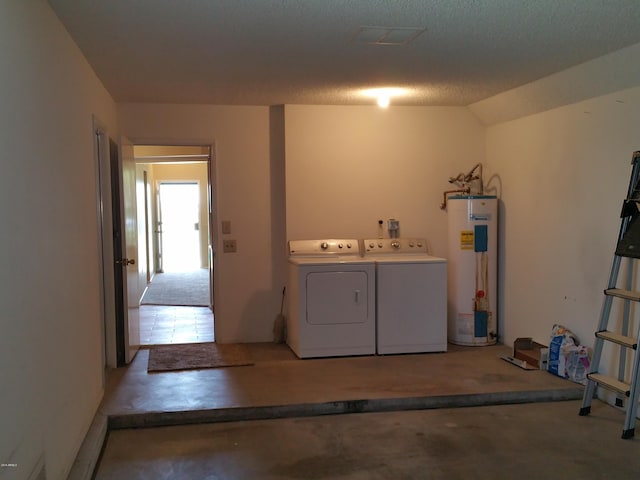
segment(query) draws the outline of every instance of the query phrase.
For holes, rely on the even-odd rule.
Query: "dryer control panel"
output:
[[[329,255],[333,256],[342,255],[360,255],[360,246],[357,239],[322,239],[318,240],[292,240],[288,242],[288,252],[290,256],[318,256]]]
[[[372,253],[379,254],[393,253],[404,254],[427,254],[427,241],[423,238],[388,238],[384,239],[364,239],[364,249],[366,254]]]

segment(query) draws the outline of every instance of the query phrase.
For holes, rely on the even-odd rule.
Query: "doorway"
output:
[[[214,341],[213,284],[213,260],[209,254],[212,237],[212,204],[210,147],[186,146],[135,146],[134,152],[140,175],[145,175],[147,206],[138,206],[145,216],[149,279],[140,305],[141,345],[152,345],[176,343],[194,343]]]
[[[200,255],[201,250],[199,230],[200,205],[199,198],[200,187],[197,182],[183,182],[161,181],[158,187],[158,227],[159,245],[158,254],[159,272],[177,272],[196,271],[201,268],[202,262]]]

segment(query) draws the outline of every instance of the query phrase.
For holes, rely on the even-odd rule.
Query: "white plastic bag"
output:
[[[567,328],[559,324],[555,324],[552,330],[549,351],[549,356],[548,371],[558,376],[569,379],[577,383],[585,384],[590,363],[587,347],[580,345],[577,337]]]

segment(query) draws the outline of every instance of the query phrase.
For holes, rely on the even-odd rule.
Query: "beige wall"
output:
[[[155,204],[157,199],[156,193],[158,186],[161,181],[172,181],[176,180],[187,181],[197,181],[200,189],[200,250],[201,268],[208,268],[208,231],[209,227],[208,216],[207,198],[208,176],[207,163],[186,163],[182,164],[151,164],[154,210],[155,214],[158,210]],[[155,217],[153,221],[158,221]]]
[[[286,239],[351,236],[358,238],[377,235],[377,219],[399,218],[402,235],[427,236],[432,253],[446,256],[446,214],[438,209],[449,176],[468,169],[479,160],[485,163],[485,183],[500,199],[500,277],[499,314],[501,339],[509,346],[518,336],[530,336],[546,344],[553,323],[563,323],[591,346],[619,224],[618,213],[629,177],[631,153],[639,148],[634,118],[640,99],[640,89],[631,89],[484,128],[466,108],[394,108],[384,111],[371,107],[288,106],[269,111],[260,107],[120,106],[121,119],[137,135],[155,138],[210,138],[216,142],[218,218],[227,219],[240,226],[239,255],[219,255],[219,319],[228,341],[269,341],[272,317],[263,311],[276,312],[285,263],[281,251]],[[243,251],[245,239],[263,237],[266,244]],[[162,116],[173,118],[164,125],[145,125]],[[613,357],[605,353],[605,367],[613,370]],[[614,319],[619,319],[619,309],[614,309]],[[219,226],[217,248],[221,252]]]
[[[7,0],[0,2],[0,55],[3,65],[0,71],[0,139],[3,167],[0,176],[0,256],[0,306],[0,403],[3,413],[0,422],[0,462],[19,464],[16,470],[1,469],[0,478],[27,479],[41,458],[46,465],[47,478],[58,480],[66,477],[103,395],[103,348],[100,301],[96,178],[93,143],[92,114],[96,115],[117,139],[115,105],[45,1]]]
[[[519,336],[530,336],[547,343],[553,323],[561,323],[572,329],[585,345],[592,345],[620,224],[619,214],[629,181],[632,153],[640,148],[638,132],[637,113],[640,106],[640,88],[634,88],[490,127],[487,133],[487,171],[496,175],[502,188],[500,268],[500,294],[503,316],[505,343],[510,344]],[[605,355],[605,367],[612,373],[611,356]],[[619,313],[614,312],[613,319],[619,320]]]
[[[285,106],[285,113],[287,239],[306,239],[335,237],[374,238],[378,236],[378,219],[386,222],[390,217],[400,220],[400,235],[426,237],[432,254],[447,256],[447,216],[440,208],[443,191],[452,188],[447,179],[484,160],[485,150],[484,128],[466,108],[426,107],[391,107],[385,110],[375,107]]]
[[[465,108],[391,108],[383,112],[376,107],[334,107],[288,106],[284,108],[122,104],[118,106],[123,133],[139,143],[201,143],[207,141],[215,145],[216,253],[216,336],[222,342],[271,341],[273,320],[277,312],[286,269],[285,247],[287,239],[338,236],[377,236],[378,219],[399,218],[403,235],[426,236],[434,254],[446,255],[446,214],[439,209],[443,191],[451,186],[446,179],[484,159],[484,129],[473,115]],[[232,221],[232,234],[224,237],[238,239],[238,254],[223,254],[220,224],[222,220]],[[288,233],[285,237],[285,192]]]

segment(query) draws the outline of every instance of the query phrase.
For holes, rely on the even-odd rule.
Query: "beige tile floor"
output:
[[[165,344],[188,343],[211,342],[215,340],[214,331],[214,316],[212,311],[207,307],[169,306],[141,305],[140,310],[141,345],[160,345]]]

